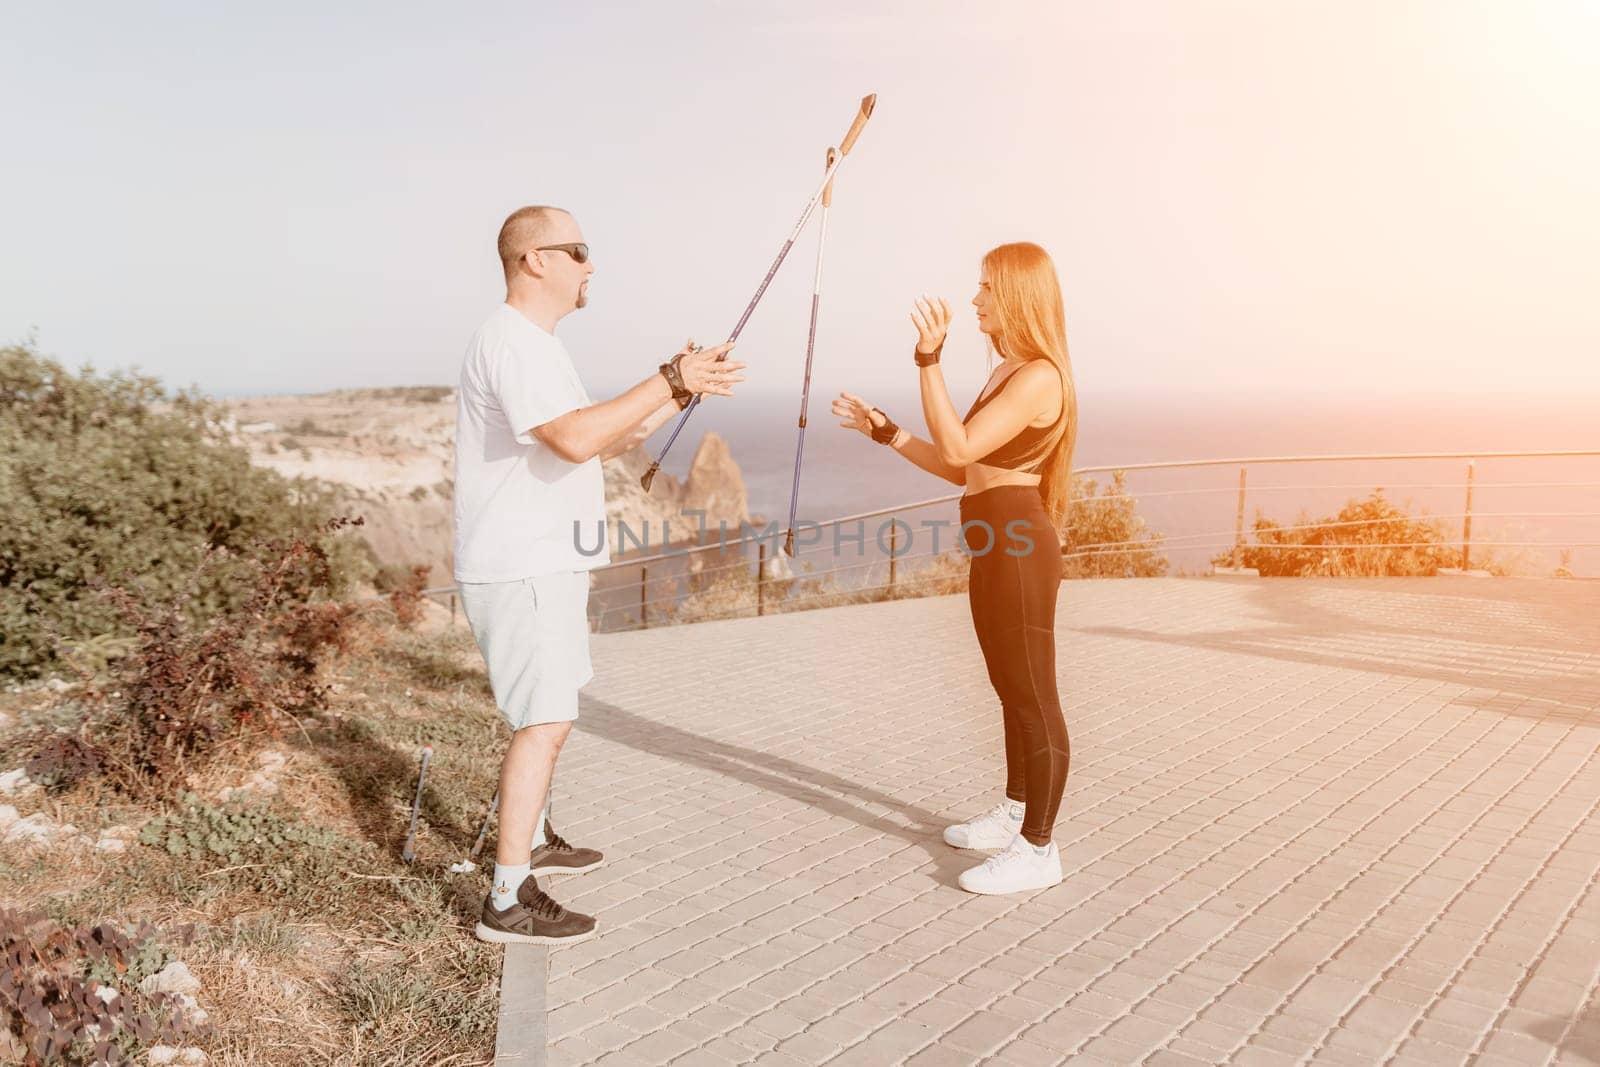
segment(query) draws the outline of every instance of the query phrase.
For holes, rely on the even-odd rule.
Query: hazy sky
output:
[[[0,50],[5,139],[0,147],[0,343],[28,337],[68,363],[141,369],[218,392],[453,382],[468,334],[502,295],[493,237],[508,210],[535,201],[571,207],[595,251],[591,304],[560,327],[594,392],[641,379],[688,334],[709,342],[731,329],[865,92],[879,93],[878,111],[840,178],[829,233],[815,393],[914,384],[907,304],[920,291],[943,293],[966,312],[983,250],[1004,240],[1035,239],[1054,253],[1064,281],[1074,362],[1082,390],[1403,392],[1428,387],[1600,394],[1600,4],[1580,0],[1057,3],[676,3],[657,4],[356,5],[286,4],[11,5]],[[790,391],[800,379],[816,220],[743,337],[752,387]],[[975,388],[984,366],[975,326],[964,312],[945,355],[955,385]]]

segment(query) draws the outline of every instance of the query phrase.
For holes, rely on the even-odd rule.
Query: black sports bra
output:
[[[980,464],[1010,470],[1031,470],[1041,463],[1044,457],[1039,457],[1025,467],[1014,467],[1041,441],[1048,437],[1055,428],[1055,422],[1042,427],[1026,426],[1013,438],[976,461]],[[1021,369],[1006,376],[994,390],[976,400],[962,421],[965,425],[977,411],[992,400]]]

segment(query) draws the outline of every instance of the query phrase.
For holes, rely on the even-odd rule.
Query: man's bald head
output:
[[[560,242],[559,235],[551,239],[571,215],[563,209],[551,206],[535,205],[520,208],[507,217],[501,228],[498,239],[498,250],[504,272],[509,279],[517,263],[528,251],[541,245]]]

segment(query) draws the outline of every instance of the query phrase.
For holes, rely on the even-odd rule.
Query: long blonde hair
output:
[[[1042,457],[1040,491],[1047,512],[1058,528],[1067,514],[1071,493],[1071,463],[1077,432],[1077,399],[1066,338],[1064,307],[1057,273],[1050,255],[1036,243],[1022,242],[1000,245],[983,256],[982,265],[988,275],[993,312],[999,328],[992,341],[1002,356],[1026,360],[1047,359],[1058,369],[1064,388],[1062,411],[1050,434],[1023,457],[1030,463]]]

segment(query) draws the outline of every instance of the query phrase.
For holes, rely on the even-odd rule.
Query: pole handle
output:
[[[876,94],[869,94],[861,100],[858,113],[839,147],[840,155],[846,157],[864,128],[875,107]]]
[[[822,198],[822,205],[825,210],[831,207],[831,198],[834,180],[830,178],[824,190]],[[825,171],[833,169],[837,156],[837,150],[831,146],[827,151],[825,166]]]

